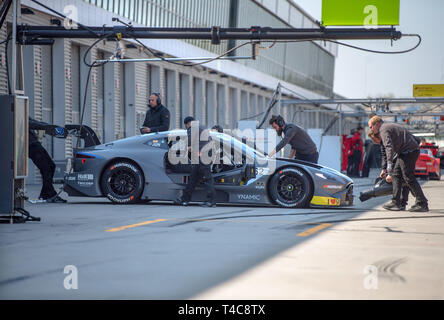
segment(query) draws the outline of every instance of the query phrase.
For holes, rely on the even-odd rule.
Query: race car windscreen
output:
[[[219,133],[215,136],[219,138],[219,139],[224,148],[234,147],[235,151],[243,154],[252,159],[254,159],[258,157],[263,158],[266,156],[259,150],[255,149],[240,141],[226,134]]]

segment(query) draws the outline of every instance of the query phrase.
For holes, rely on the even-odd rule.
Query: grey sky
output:
[[[391,94],[399,98],[412,97],[412,84],[425,84],[444,83],[444,0],[401,0],[400,17],[400,25],[395,28],[405,34],[412,33],[419,33],[422,38],[422,43],[419,48],[410,53],[395,55],[372,54],[340,46],[336,62],[334,91],[348,98],[383,97]],[[396,51],[406,49],[415,45],[416,38],[405,37],[395,42],[392,48],[389,41],[370,40],[364,41],[348,41],[347,43],[375,50]],[[293,0],[316,19],[320,21],[322,0]]]

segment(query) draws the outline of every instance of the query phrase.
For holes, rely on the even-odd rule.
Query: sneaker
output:
[[[201,204],[199,205],[202,207],[216,207],[216,205],[217,204],[207,201]]]
[[[174,202],[175,205],[188,206],[189,204],[189,202],[188,201],[184,201],[180,196],[179,198],[177,198]]]
[[[68,201],[62,198],[57,195],[56,196],[46,199],[46,202],[51,203],[65,203]]]
[[[401,204],[399,207],[400,211],[406,211],[406,204]]]
[[[383,208],[387,210],[394,211],[399,211],[401,210],[400,206],[393,201],[392,201],[388,203],[383,205]]]
[[[409,210],[411,212],[428,212],[429,210],[428,205],[426,204],[416,204],[412,206]]]

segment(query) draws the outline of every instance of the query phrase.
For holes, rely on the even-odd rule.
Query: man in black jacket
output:
[[[184,190],[182,197],[176,200],[176,204],[187,206],[191,199],[193,191],[201,179],[202,179],[206,186],[207,194],[207,200],[200,206],[211,207],[216,207],[216,200],[215,198],[216,194],[211,170],[212,158],[211,149],[208,155],[208,159],[205,158],[204,152],[210,142],[211,144],[211,137],[207,128],[195,121],[193,117],[189,116],[184,119],[184,123],[187,129],[188,143],[188,149],[191,154],[191,172],[188,184]],[[202,133],[206,130],[208,134],[208,139],[206,139]]]
[[[65,203],[67,201],[58,196],[53,186],[53,179],[56,166],[52,159],[39,141],[37,136],[34,130],[44,130],[46,134],[62,138],[66,138],[67,134],[66,130],[62,127],[42,122],[29,118],[29,157],[40,171],[43,182],[39,198],[51,203]]]
[[[409,131],[397,124],[393,123],[384,123],[382,119],[378,116],[374,116],[369,121],[370,130],[375,134],[380,134],[385,151],[385,157],[387,161],[386,177],[386,181],[393,184],[393,196],[391,202],[382,206],[388,210],[396,211],[400,210],[400,200],[402,189],[402,182],[405,182],[416,199],[416,203],[408,210],[412,212],[428,212],[428,202],[423,192],[421,187],[417,181],[414,172],[416,161],[420,154],[419,145],[416,139]]]
[[[293,124],[286,124],[282,116],[278,115],[277,116],[273,115],[269,122],[272,127],[276,130],[278,136],[281,136],[283,132],[285,137],[284,137],[274,150],[271,151],[268,156],[271,157],[281,150],[285,145],[290,144],[291,146],[291,150],[289,158],[293,158],[304,161],[311,162],[317,164],[319,156],[316,145],[310,137],[305,130],[298,126]]]
[[[147,110],[145,120],[142,127],[140,129],[141,134],[156,132],[164,131],[168,131],[170,126],[170,112],[166,107],[162,105],[160,95],[157,93],[152,93],[149,98],[149,109]]]

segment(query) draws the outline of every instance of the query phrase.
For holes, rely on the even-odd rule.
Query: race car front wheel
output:
[[[304,171],[297,168],[289,167],[277,171],[270,180],[269,185],[269,192],[272,199],[275,203],[281,206],[286,207],[302,208],[307,206],[313,195],[313,189],[311,180]]]
[[[136,203],[139,199],[143,190],[144,180],[142,172],[136,165],[128,161],[118,161],[120,162],[115,162],[107,166],[102,176],[101,183],[103,194],[112,202],[121,204]]]

